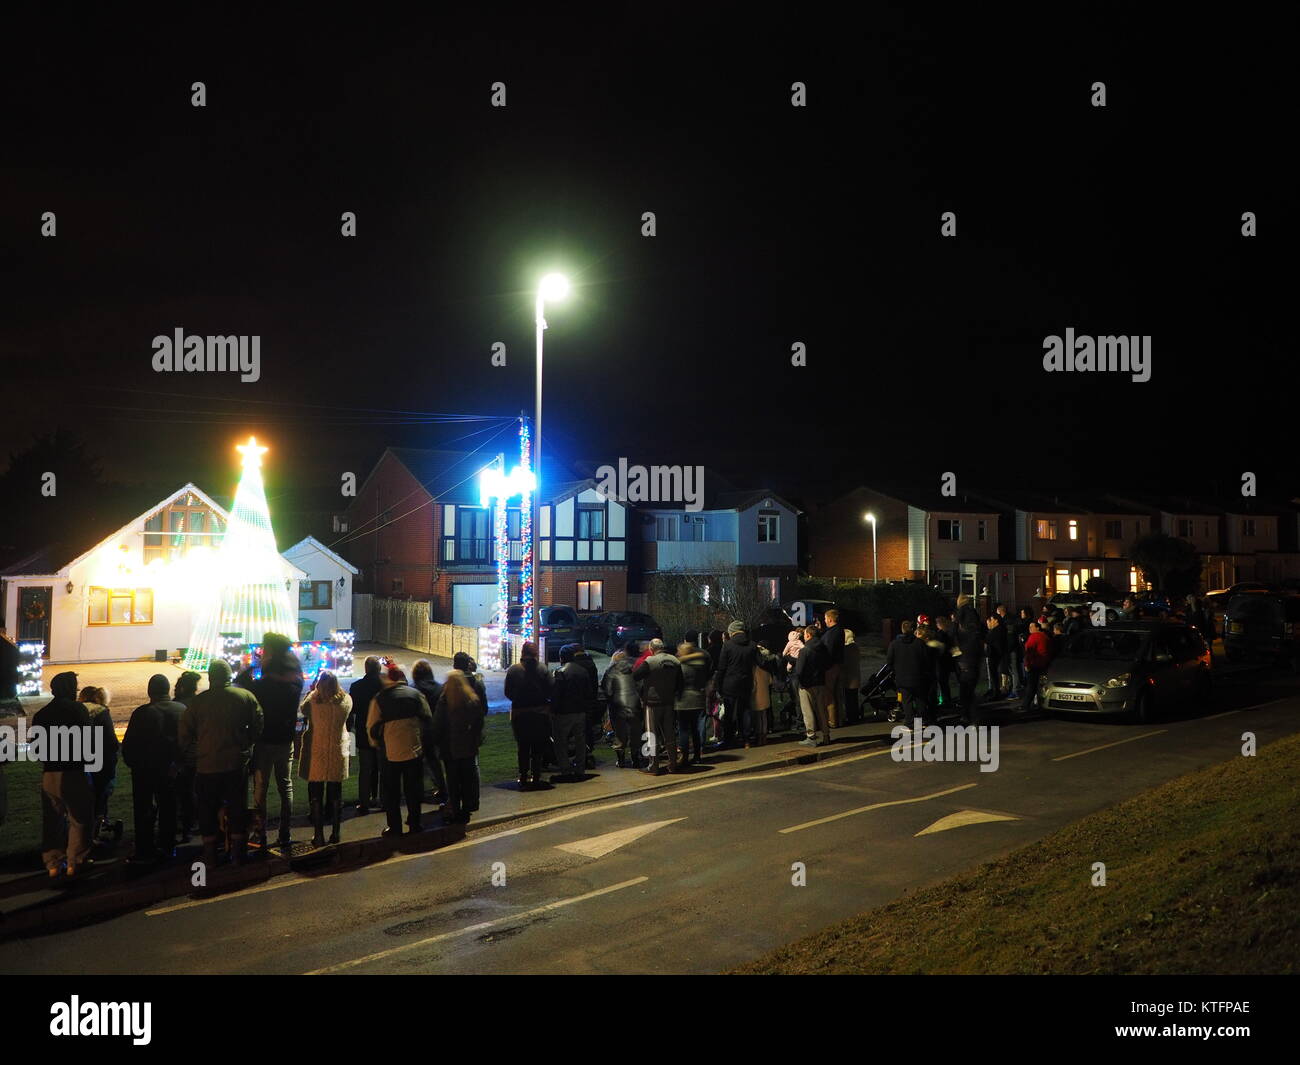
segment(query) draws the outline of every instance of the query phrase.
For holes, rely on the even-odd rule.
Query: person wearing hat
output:
[[[149,679],[147,690],[150,702],[137,707],[132,713],[121,746],[122,759],[131,771],[135,837],[134,862],[145,863],[170,857],[175,844],[177,799],[176,784],[183,759],[179,741],[179,725],[187,707],[170,698],[170,683],[166,675],[156,674]]]
[[[40,729],[47,739],[41,779],[43,860],[50,878],[58,878],[66,867],[66,876],[75,877],[79,868],[90,863],[94,800],[87,769],[93,753],[86,750],[57,750],[49,740],[51,729],[79,729],[81,738],[91,737],[91,718],[86,706],[77,700],[77,673],[65,672],[54,676],[50,685],[52,699],[33,715],[31,729]],[[56,758],[55,754],[80,756]]]
[[[654,737],[646,753],[647,763],[643,771],[658,776],[659,757],[666,754],[668,773],[678,772],[678,746],[676,702],[683,689],[683,676],[680,661],[666,649],[663,639],[655,638],[650,641],[651,655],[633,670],[633,678],[640,686],[641,697],[646,713],[646,731]]]
[[[587,720],[597,702],[596,686],[588,669],[575,660],[574,644],[561,647],[560,656],[561,665],[554,675],[552,694],[552,735],[559,780],[576,780],[584,777],[587,762],[586,735]]]
[[[723,701],[723,747],[735,747],[743,738],[742,733],[753,690],[754,670],[757,660],[756,644],[750,640],[745,623],[739,619],[730,623],[727,630],[728,638],[722,646],[711,684]]]
[[[242,864],[246,855],[247,835],[248,778],[253,748],[263,730],[263,711],[252,692],[231,684],[231,668],[223,658],[213,658],[208,669],[208,689],[195,695],[180,722],[179,739],[182,750],[193,745],[195,752],[195,785],[199,825],[203,843],[203,860],[211,866],[216,864],[221,810],[224,804],[230,838],[230,856],[236,864]]]

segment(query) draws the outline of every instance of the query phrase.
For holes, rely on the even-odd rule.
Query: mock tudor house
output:
[[[430,621],[469,626],[489,624],[496,607],[496,545],[492,508],[481,505],[477,474],[495,463],[496,455],[443,450],[387,448],[361,486],[347,512],[335,521],[341,535],[332,546],[358,568],[358,591],[380,596],[430,602]],[[558,483],[546,490],[539,512],[539,539],[534,592],[538,606],[571,605],[582,611],[627,609],[627,510],[620,502],[602,499],[593,480]],[[519,499],[506,502],[510,602],[519,603],[523,553],[522,520]]]
[[[42,551],[0,572],[0,619],[19,642],[42,642],[50,663],[82,663],[171,657],[189,644],[201,597],[194,592],[212,580],[211,560],[229,522],[228,511],[193,484],[186,484],[107,536],[66,557],[53,557]],[[297,583],[308,577],[304,570],[282,555],[280,571],[293,600],[298,596]]]

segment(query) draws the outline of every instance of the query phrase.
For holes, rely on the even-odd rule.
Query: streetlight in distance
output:
[[[567,277],[558,273],[549,273],[542,278],[538,286],[536,301],[536,372],[535,417],[532,445],[533,464],[536,486],[533,494],[532,549],[534,581],[540,576],[539,531],[540,521],[542,420],[543,398],[543,334],[547,326],[545,319],[545,303],[562,301],[568,294],[570,286]],[[533,639],[537,641],[539,634],[539,598],[534,588],[531,624]]]
[[[864,521],[870,522],[872,533],[873,555],[873,584],[878,583],[878,558],[877,551],[876,518],[873,512],[867,512],[864,516]]]

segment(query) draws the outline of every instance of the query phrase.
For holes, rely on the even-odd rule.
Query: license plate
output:
[[[1077,702],[1093,702],[1092,696],[1086,694],[1061,692],[1053,696],[1064,701]]]
[[[1237,634],[1244,632],[1244,625],[1239,622],[1231,622],[1229,625],[1229,632]]]

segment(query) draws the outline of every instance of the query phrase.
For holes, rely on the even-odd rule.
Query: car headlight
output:
[[[1131,680],[1131,673],[1124,673],[1110,679],[1106,683],[1106,687],[1111,688],[1115,688],[1127,686]]]

